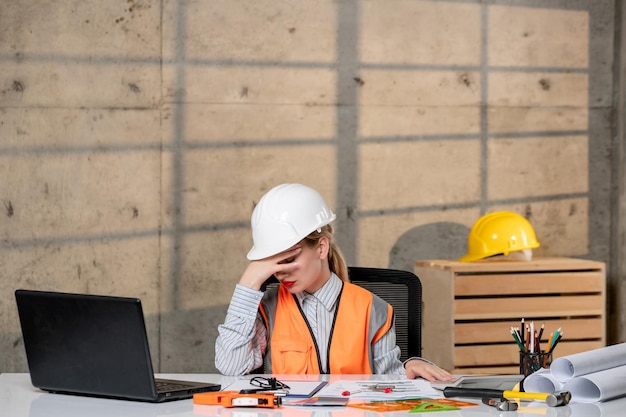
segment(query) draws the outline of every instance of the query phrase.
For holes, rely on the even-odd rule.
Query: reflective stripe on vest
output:
[[[382,337],[393,325],[393,311],[390,305],[370,292],[356,285],[344,282],[338,300],[338,305],[330,338],[327,363],[331,373],[342,374],[373,374],[373,364],[372,345]],[[321,373],[317,347],[306,319],[295,296],[289,293],[283,286],[266,291],[260,306],[261,313],[266,323],[268,335],[268,343],[264,363],[265,372],[277,374],[317,374]]]

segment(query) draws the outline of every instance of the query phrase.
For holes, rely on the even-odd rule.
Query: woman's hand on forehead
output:
[[[293,262],[295,258],[302,250],[302,245],[298,244],[288,250],[264,259],[251,261],[240,279],[239,284],[255,289],[260,289],[263,283],[271,276],[281,272],[289,272],[297,267],[297,264]]]
[[[299,243],[294,246],[286,251],[282,252],[275,256],[279,256],[280,260],[278,262],[279,264],[283,264],[290,263],[294,261],[296,256],[300,253],[302,248],[302,245],[303,244]]]

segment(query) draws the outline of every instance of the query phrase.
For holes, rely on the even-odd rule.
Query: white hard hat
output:
[[[273,188],[264,195],[256,206],[251,217],[251,222],[253,241],[253,246],[247,255],[248,260],[256,260],[265,258],[279,253],[290,248],[314,231],[319,229],[335,220],[336,216],[327,206],[323,198],[316,190],[301,184],[282,184]]]

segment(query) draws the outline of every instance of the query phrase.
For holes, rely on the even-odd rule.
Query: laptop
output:
[[[158,379],[154,376],[141,301],[136,298],[66,293],[17,289],[15,294],[28,365],[33,386],[49,392],[151,402],[160,402],[191,398],[196,393],[221,390],[220,384]]]

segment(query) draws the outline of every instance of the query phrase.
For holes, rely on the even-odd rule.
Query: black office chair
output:
[[[355,267],[348,267],[349,275],[352,282],[367,289],[380,297],[393,306],[395,315],[396,344],[401,348],[401,361],[414,356],[421,357],[422,348],[421,343],[422,287],[419,278],[411,272],[402,270],[379,268]]]
[[[421,357],[422,346],[421,341],[422,287],[419,278],[411,272],[400,270],[380,268],[354,267],[348,267],[350,279],[353,283],[365,288],[383,299],[393,306],[395,315],[396,342],[401,351],[401,360],[403,361],[410,357]],[[275,277],[271,277],[264,284],[262,288],[264,292],[266,288],[279,285]]]

